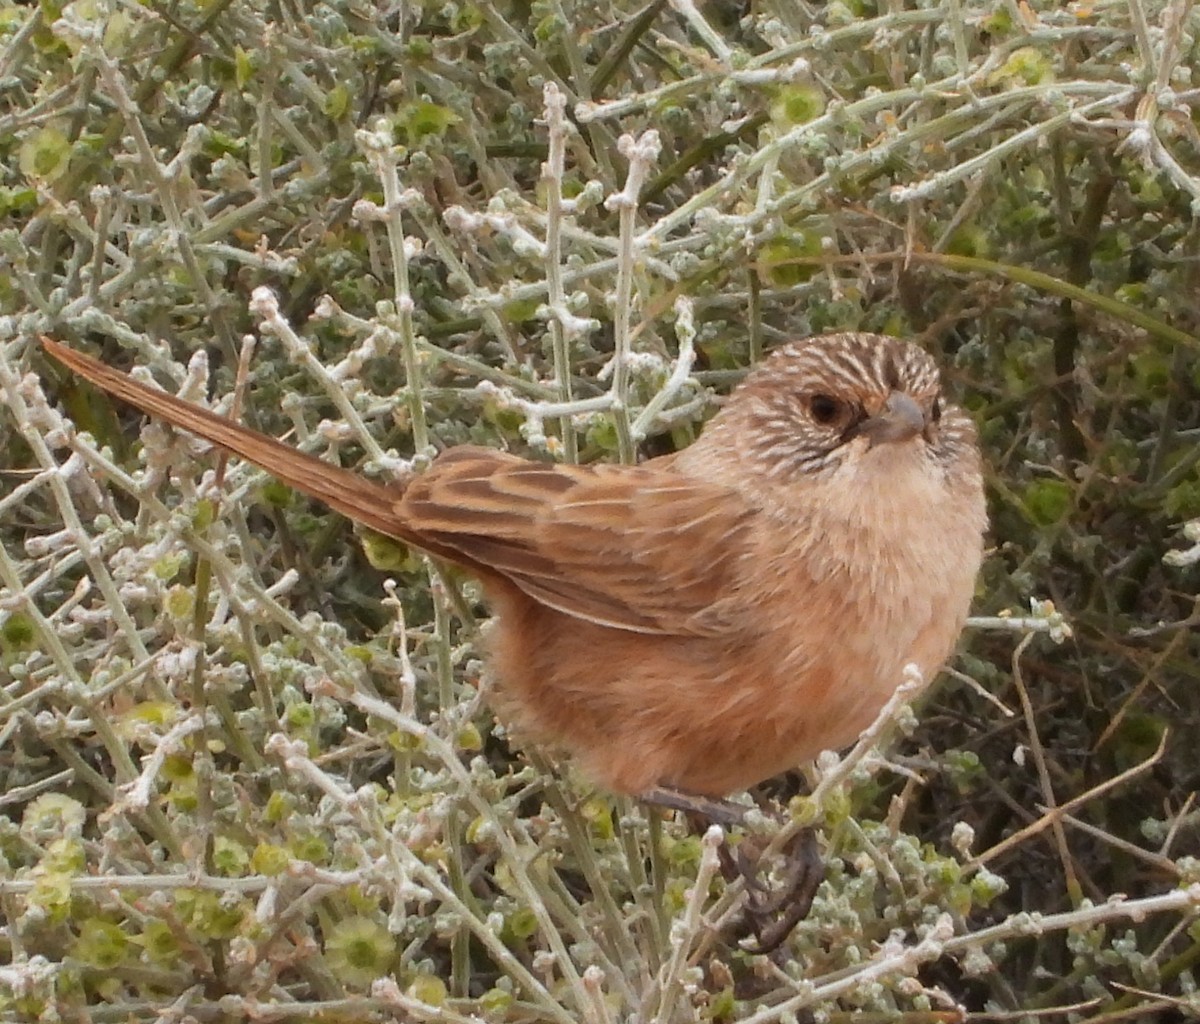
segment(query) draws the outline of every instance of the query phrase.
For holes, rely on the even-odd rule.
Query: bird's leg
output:
[[[778,948],[809,911],[818,888],[824,876],[824,868],[812,829],[806,828],[797,833],[784,851],[787,863],[785,883],[775,895],[769,895],[761,880],[760,856],[747,856],[742,845],[737,848],[736,857],[725,844],[719,850],[722,874],[729,882],[739,877],[745,882],[747,897],[746,921],[757,940],[752,952],[766,954]],[[639,795],[642,802],[684,812],[693,826],[715,823],[727,829],[735,825],[744,825],[747,808],[729,801],[698,796],[667,787],[655,787]]]
[[[682,811],[686,814],[697,816],[726,828],[744,824],[746,808],[727,800],[694,795],[669,787],[654,787],[637,795],[640,801],[647,804]]]

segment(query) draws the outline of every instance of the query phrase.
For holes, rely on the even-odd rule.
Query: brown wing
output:
[[[741,560],[747,556],[752,513],[736,492],[674,473],[663,460],[643,467],[550,465],[474,446],[455,448],[437,458],[429,471],[404,486],[386,486],[316,458],[251,429],[140,382],[82,353],[43,337],[45,351],[87,379],[150,414],[189,431],[265,469],[285,483],[358,522],[472,570],[504,576],[534,600],[578,618],[623,629],[660,634],[711,634],[723,631],[726,616],[711,613],[715,603],[734,594]]]
[[[733,596],[748,550],[754,512],[735,491],[648,464],[640,467],[543,465],[487,449],[457,448],[438,458],[429,472],[411,483],[400,504],[400,514],[414,532],[506,577],[532,598],[571,616],[610,626],[646,633],[693,635],[721,632],[722,617],[704,614],[719,600]]]

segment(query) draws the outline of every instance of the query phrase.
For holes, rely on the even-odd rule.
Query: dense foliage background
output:
[[[1200,497],[1198,12],[1185,0],[669,3],[414,3],[0,2],[0,864],[0,1012],[9,1020],[635,1020],[958,1020],[1184,1020],[1196,1013],[1200,714],[1196,551]],[[227,465],[71,380],[36,348],[42,331],[227,410],[242,359],[248,422],[375,474],[465,440],[552,458],[629,459],[685,445],[741,370],[782,339],[831,329],[895,332],[927,346],[979,423],[987,458],[992,543],[956,672],[918,706],[918,727],[825,786],[816,814],[829,874],[809,918],[771,959],[743,950],[728,926],[741,897],[719,877],[711,844],[511,749],[478,697],[478,598],[471,583],[372,539],[237,462]],[[804,788],[786,778],[759,797],[784,803]]]

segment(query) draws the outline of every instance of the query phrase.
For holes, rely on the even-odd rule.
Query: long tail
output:
[[[40,340],[47,353],[82,377],[146,413],[195,434],[269,472],[280,481],[324,503],[336,511],[379,532],[427,548],[406,528],[397,508],[402,490],[369,481],[350,471],[321,460],[203,408],[146,385],[96,359],[43,336]]]

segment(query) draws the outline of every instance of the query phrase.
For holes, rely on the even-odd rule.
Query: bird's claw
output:
[[[799,922],[809,913],[817,890],[824,876],[824,867],[813,830],[806,828],[795,834],[784,851],[786,865],[783,882],[773,894],[763,883],[760,858],[748,858],[739,846],[735,857],[724,851],[722,860],[726,870],[742,878],[746,888],[746,907],[740,924],[754,935],[754,944],[744,947],[753,954],[768,954],[779,948]]]
[[[767,954],[780,947],[797,924],[807,916],[818,888],[824,877],[824,866],[813,829],[805,828],[794,835],[783,851],[785,866],[783,883],[773,895],[762,880],[761,856],[746,856],[747,842],[742,842],[733,853],[727,842],[718,848],[722,873],[728,882],[741,878],[746,887],[746,908],[735,929],[743,935],[747,930],[754,935],[755,945],[746,947],[753,954]],[[726,828],[744,825],[747,808],[723,799],[698,796],[666,787],[655,787],[639,795],[644,802],[684,812],[695,828],[714,823]]]

